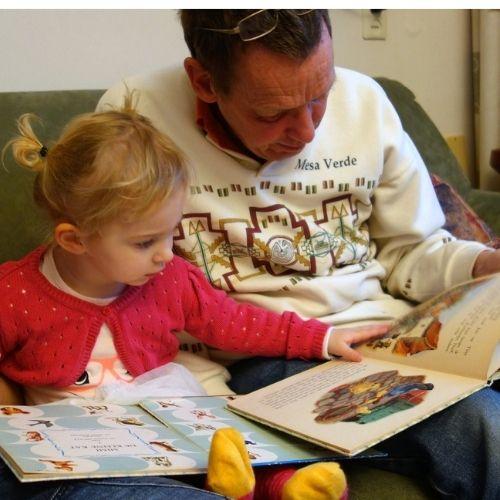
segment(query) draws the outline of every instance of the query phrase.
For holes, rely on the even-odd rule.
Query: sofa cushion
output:
[[[444,228],[459,239],[478,241],[495,248],[500,248],[500,238],[496,237],[493,231],[474,211],[460,196],[454,188],[434,174],[431,174],[433,185],[439,201],[445,215],[446,220]]]

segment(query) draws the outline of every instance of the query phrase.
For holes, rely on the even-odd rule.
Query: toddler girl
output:
[[[177,332],[185,330],[205,343],[222,349],[259,355],[311,358],[326,358],[331,354],[358,361],[359,355],[349,345],[380,334],[384,327],[330,331],[327,326],[316,320],[304,321],[293,313],[278,314],[232,300],[223,292],[212,287],[201,271],[172,253],[172,245],[180,219],[190,176],[186,162],[168,138],[155,129],[148,120],[134,112],[131,96],[127,96],[122,110],[81,115],[69,123],[56,143],[48,149],[40,142],[31,128],[30,115],[23,115],[18,121],[20,136],[10,143],[16,161],[22,166],[37,172],[34,187],[35,200],[48,214],[53,222],[53,238],[48,245],[39,247],[19,261],[0,265],[0,373],[23,386],[28,401],[39,403],[76,395],[92,398],[97,388],[117,379],[130,381],[144,373],[172,361],[178,352]],[[335,464],[326,464],[329,474],[339,475]],[[220,457],[220,452],[211,457],[212,472]],[[327,485],[323,498],[335,498]],[[221,493],[233,495],[222,486],[213,482]],[[243,476],[248,475],[245,467],[235,467]],[[317,473],[322,463],[310,468]]]

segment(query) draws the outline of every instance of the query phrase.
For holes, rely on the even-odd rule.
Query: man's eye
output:
[[[318,104],[326,101],[329,93],[328,92],[316,98],[312,99],[312,101],[310,101],[314,104]]]
[[[153,244],[154,240],[152,239],[148,239],[150,240],[147,240],[135,243],[135,246],[140,249],[145,249],[149,247]]]
[[[283,113],[277,113],[277,114],[269,116],[261,116],[258,118],[260,122],[271,123],[278,121],[283,115]]]

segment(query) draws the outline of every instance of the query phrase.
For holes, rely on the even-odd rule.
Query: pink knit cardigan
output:
[[[111,330],[118,355],[129,372],[135,376],[171,361],[177,355],[179,342],[174,332],[185,330],[211,346],[230,351],[269,356],[285,356],[289,358],[321,358],[323,342],[328,326],[316,320],[304,321],[291,311],[279,314],[262,309],[249,304],[236,302],[223,292],[212,287],[200,270],[176,256],[162,272],[143,286],[126,288],[120,297],[107,306],[98,306],[69,295],[53,287],[38,270],[45,247],[40,247],[19,261],[6,263],[0,266],[0,373],[23,385],[49,385],[63,388],[74,383],[85,369],[102,324],[106,323]]]

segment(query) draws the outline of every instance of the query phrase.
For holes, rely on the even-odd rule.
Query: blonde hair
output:
[[[21,115],[17,123],[20,135],[6,145],[3,152],[10,146],[15,160],[21,166],[37,172],[34,185],[34,198],[38,205],[47,211],[53,222],[67,221],[76,224],[83,232],[96,233],[102,226],[119,218],[132,220],[143,215],[178,188],[185,189],[189,182],[190,170],[182,154],[167,136],[156,129],[149,120],[134,110],[134,92],[130,93],[125,97],[122,109],[79,115],[68,123],[57,142],[48,149],[44,147],[34,132],[31,123],[35,116],[30,114]]]

